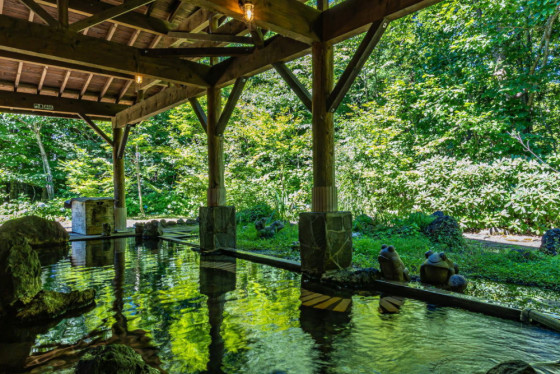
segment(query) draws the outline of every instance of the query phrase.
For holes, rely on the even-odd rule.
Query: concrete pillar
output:
[[[119,146],[123,138],[124,132],[123,128],[113,128],[113,172],[114,194],[114,202],[115,230],[125,230],[126,226],[127,214],[125,196],[125,180],[124,157],[120,159],[117,157]]]

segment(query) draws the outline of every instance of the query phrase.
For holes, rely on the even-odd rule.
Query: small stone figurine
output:
[[[405,267],[400,257],[393,246],[383,245],[379,254],[378,259],[380,266],[381,270],[381,274],[384,279],[397,281],[404,282],[410,281],[410,277],[408,271]]]
[[[463,292],[467,285],[467,280],[463,276],[458,274],[459,272],[458,266],[449,259],[444,252],[436,253],[429,251],[425,253],[426,261],[420,266],[420,277],[422,282],[434,285],[443,286],[457,292]]]

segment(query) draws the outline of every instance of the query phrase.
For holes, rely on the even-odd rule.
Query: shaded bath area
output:
[[[121,343],[131,346],[152,366],[169,373],[438,373],[483,373],[500,362],[511,359],[520,359],[533,364],[541,373],[554,373],[553,366],[535,364],[559,360],[560,334],[535,326],[406,299],[397,314],[384,314],[380,308],[380,295],[356,295],[320,288],[303,280],[299,274],[222,255],[200,254],[182,245],[166,241],[137,243],[132,238],[107,241],[74,242],[67,256],[43,266],[42,278],[44,289],[62,291],[92,287],[97,291],[95,308],[80,316],[65,319],[52,326],[36,329],[17,329],[11,342],[0,342],[14,356],[19,355],[27,373],[72,373],[85,348],[110,343]]]

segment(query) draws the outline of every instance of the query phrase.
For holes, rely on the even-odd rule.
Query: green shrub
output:
[[[265,203],[259,203],[254,206],[248,209],[244,209],[236,213],[236,219],[238,223],[253,223],[258,219],[265,218],[269,221],[277,220],[277,212]]]

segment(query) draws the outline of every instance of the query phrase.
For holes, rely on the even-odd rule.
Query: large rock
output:
[[[507,361],[500,364],[490,369],[486,374],[535,374],[537,373],[533,367],[529,364],[523,361],[519,360],[513,360],[511,361]]]
[[[119,344],[113,344],[109,345],[96,347],[88,351],[79,362],[75,371],[76,374],[159,374],[158,370],[150,366],[143,361],[142,357],[131,348],[125,345]]]
[[[545,253],[555,256],[560,252],[560,228],[556,228],[549,230],[543,235],[540,250]]]
[[[17,236],[21,236],[26,238],[32,247],[51,246],[65,244],[69,241],[69,233],[64,229],[60,223],[35,216],[26,216],[23,217],[7,221],[0,228],[0,232],[13,234]]]
[[[42,290],[28,303],[20,305],[16,305],[16,310],[15,317],[18,322],[22,324],[30,324],[55,319],[80,310],[93,306],[95,302],[95,290],[91,289],[87,289],[84,291],[72,291],[69,293],[63,293],[59,292]]]
[[[24,236],[12,235],[4,231],[0,233],[0,309],[5,311],[15,305],[17,302],[26,303],[30,302],[33,298],[41,289],[41,265],[36,251],[31,248]]]
[[[257,231],[257,236],[260,238],[264,238],[268,239],[274,237],[276,234],[278,232],[284,228],[284,223],[279,220],[274,221],[270,226],[266,226],[266,218],[263,218],[255,221],[255,227]]]
[[[424,229],[424,233],[429,237],[432,242],[443,244],[449,248],[460,247],[464,246],[464,240],[462,235],[462,231],[457,221],[453,217],[446,215],[439,211],[431,215],[436,218]]]

